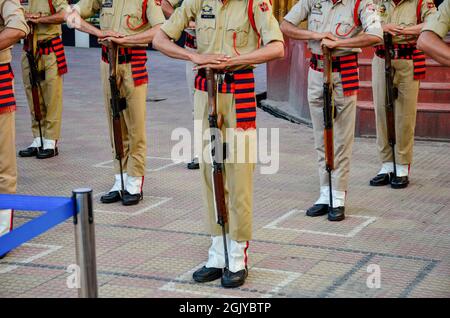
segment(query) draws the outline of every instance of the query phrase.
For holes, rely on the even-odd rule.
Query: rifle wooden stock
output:
[[[108,52],[108,57],[110,68],[110,78],[109,78],[111,94],[111,102],[112,120],[114,143],[116,155],[116,159],[119,160],[124,158],[123,140],[122,133],[122,128],[120,114],[122,110],[120,92],[118,87],[117,78],[117,57],[118,49],[116,44],[112,42],[107,42]]]
[[[388,140],[391,147],[394,147],[396,143],[395,115],[394,104],[396,97],[396,90],[394,86],[394,71],[392,65],[392,54],[393,48],[392,35],[388,33],[384,33],[385,59],[385,68],[386,90],[386,112],[387,128]]]
[[[29,68],[29,77],[31,89],[34,117],[35,121],[38,123],[41,145],[43,148],[43,138],[41,122],[42,120],[41,104],[40,97],[40,82],[41,80],[36,62],[35,53],[36,50],[34,40],[35,35],[34,32],[34,25],[29,22],[30,32],[26,39],[27,45],[26,57],[28,62]],[[42,99],[44,98],[42,95]]]
[[[324,102],[323,112],[324,116],[324,140],[325,156],[326,168],[329,173],[334,169],[334,142],[333,123],[334,115],[333,96],[332,73],[332,60],[331,53],[329,49],[323,46],[324,60],[324,84],[323,88],[324,94],[323,98]]]
[[[207,68],[206,73],[208,97],[209,113],[209,125],[211,133],[211,153],[214,195],[218,224],[224,227],[228,220],[227,215],[227,209],[225,199],[224,179],[223,172],[224,171],[223,164],[223,156],[218,156],[219,153],[222,153],[223,147],[220,132],[220,127],[219,122],[223,123],[223,117],[217,114],[216,89],[216,81],[213,69]]]

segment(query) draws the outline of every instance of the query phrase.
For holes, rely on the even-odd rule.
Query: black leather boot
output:
[[[191,162],[187,164],[187,168],[190,170],[198,170],[200,168],[198,158],[194,158]]]
[[[408,176],[405,176],[401,177],[394,177],[391,182],[391,187],[394,189],[402,189],[406,188],[409,184],[409,180]]]
[[[204,266],[193,273],[193,280],[199,283],[204,283],[213,281],[222,277],[223,270],[220,268],[208,268]]]
[[[227,269],[225,269],[221,279],[221,283],[224,288],[236,288],[242,286],[245,282],[246,279],[248,275],[248,270],[247,268],[236,273],[232,272]]]
[[[143,198],[143,194],[142,192],[137,194],[131,194],[127,191],[125,191],[122,200],[122,204],[125,206],[130,206],[137,205]]]
[[[391,181],[393,178],[393,174],[391,173],[387,174],[379,174],[372,179],[370,181],[370,186],[375,186],[373,187],[380,186],[384,186],[389,185]]]
[[[24,158],[31,157],[36,157],[38,153],[39,148],[35,147],[30,147],[23,150],[20,150],[18,154],[19,156]]]
[[[102,196],[101,199],[100,199],[103,204],[109,204],[118,202],[122,199],[119,191],[112,191]]]
[[[322,216],[328,213],[329,205],[325,204],[315,204],[315,205],[308,209],[306,213],[307,216],[314,217]]]
[[[330,209],[328,213],[328,220],[333,222],[337,222],[341,221],[345,219],[345,207],[338,207],[336,208]]]
[[[39,159],[48,159],[53,157],[58,156],[58,149],[57,147],[54,149],[39,149],[37,155],[35,156]]]

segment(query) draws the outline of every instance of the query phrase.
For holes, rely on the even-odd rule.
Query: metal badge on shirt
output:
[[[322,5],[320,1],[316,3],[315,3],[312,8],[311,13],[312,14],[322,15],[323,14],[322,9]]]
[[[204,4],[202,8],[201,18],[204,19],[215,19],[215,15],[213,13],[213,7],[207,4]]]
[[[112,8],[113,6],[113,0],[104,0],[102,4],[102,8]]]

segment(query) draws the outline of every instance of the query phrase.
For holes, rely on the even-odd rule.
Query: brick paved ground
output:
[[[258,297],[450,297],[450,145],[445,143],[417,142],[411,186],[406,190],[392,191],[387,188],[372,189],[367,182],[379,169],[374,140],[360,139],[355,144],[348,204],[348,219],[340,224],[331,224],[323,218],[316,219],[306,218],[303,211],[316,199],[318,184],[311,128],[289,123],[259,111],[258,127],[280,128],[280,172],[274,175],[263,175],[257,170],[255,184],[254,240],[250,249],[251,268],[247,284],[238,290],[223,290],[217,282],[204,285],[193,284],[190,274],[206,260],[209,241],[202,224],[203,213],[198,173],[186,170],[184,164],[173,164],[169,159],[172,145],[171,132],[176,127],[191,127],[191,110],[187,102],[183,63],[167,59],[156,53],[151,53],[151,76],[150,96],[167,100],[148,104],[148,173],[144,189],[145,201],[136,208],[125,209],[119,205],[101,206],[97,197],[111,186],[110,154],[98,72],[99,51],[95,49],[67,49],[71,73],[65,77],[65,101],[63,133],[60,143],[60,156],[52,160],[19,159],[19,192],[24,194],[69,196],[73,188],[89,186],[95,190],[96,230],[100,297],[206,297],[223,296]],[[11,253],[0,265],[0,297],[76,297],[77,291],[66,288],[67,266],[75,262],[73,224],[68,221]],[[19,52],[16,48],[14,68],[17,76],[17,139],[18,149],[30,144],[29,115],[25,102],[18,62]],[[369,289],[366,284],[368,267],[373,264],[381,266],[381,289]],[[15,224],[23,224],[36,214],[18,212]],[[263,81],[258,83],[258,91],[265,90]],[[257,73],[264,75],[262,67]]]

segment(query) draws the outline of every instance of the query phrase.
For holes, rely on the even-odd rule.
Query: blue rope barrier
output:
[[[74,216],[75,212],[74,203],[72,198],[56,197],[41,197],[21,195],[10,195],[0,194],[0,209],[10,209],[24,211],[37,211],[44,212],[42,215],[28,222],[16,229],[0,238],[0,256],[16,248],[42,234],[59,224]]]

